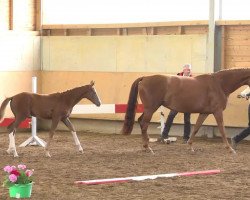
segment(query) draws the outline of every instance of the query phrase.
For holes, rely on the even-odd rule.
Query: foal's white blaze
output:
[[[95,92],[99,102],[100,102],[101,105],[102,103],[99,97],[95,88],[94,86],[93,88]]]
[[[83,152],[83,149],[77,136],[76,132],[72,131],[71,133],[72,133],[74,141],[75,141],[76,146],[78,146],[78,150],[82,152]]]
[[[17,150],[16,152],[15,139],[14,134],[12,131],[9,135],[9,147],[7,151],[10,155],[11,151],[12,153],[13,151],[14,157],[18,157]]]

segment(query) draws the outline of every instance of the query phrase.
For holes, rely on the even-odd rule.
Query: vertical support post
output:
[[[32,136],[35,137],[37,132],[37,122],[36,117],[32,117]],[[32,91],[33,93],[37,93],[37,77],[32,77]]]
[[[214,11],[214,0],[209,0],[209,28],[208,37],[207,52],[207,56],[206,69],[206,73],[210,73],[214,71],[214,48],[215,32],[215,28]]]
[[[35,17],[35,29],[36,31],[40,31],[41,30],[42,20],[42,7],[41,5],[43,0],[35,0],[35,8],[34,12],[36,13],[34,13]]]
[[[226,34],[225,30],[225,26],[223,24],[221,27],[221,69],[225,69],[225,32]]]
[[[222,20],[222,0],[219,0],[219,20]]]
[[[9,7],[10,5],[9,10],[9,30],[13,30],[13,0],[9,0]]]
[[[153,27],[149,27],[148,30],[148,35],[155,35],[155,28]]]

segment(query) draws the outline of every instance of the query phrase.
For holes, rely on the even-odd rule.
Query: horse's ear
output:
[[[93,80],[91,80],[90,84],[92,87],[95,83]]]

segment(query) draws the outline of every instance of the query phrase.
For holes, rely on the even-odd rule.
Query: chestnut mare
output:
[[[128,103],[128,107],[126,112],[124,124],[121,132],[126,135],[131,134],[135,118],[135,109],[137,105],[137,101],[138,91],[142,103],[144,107],[144,112],[138,119],[141,129],[143,143],[143,147],[153,152],[149,146],[149,138],[147,132],[148,126],[153,114],[161,105],[176,111],[186,113],[199,113],[199,115],[188,143],[190,146],[192,151],[194,151],[192,144],[195,136],[202,124],[209,114],[213,114],[217,123],[223,140],[227,148],[229,148],[231,152],[236,153],[234,151],[228,142],[226,137],[223,119],[223,111],[226,107],[228,98],[230,94],[243,85],[250,85],[250,68],[238,68],[234,69],[222,70],[218,72],[210,74],[205,74],[194,77],[166,76],[162,75],[156,75],[144,77],[141,77],[134,81],[131,87]]]
[[[85,98],[89,100],[97,106],[101,106],[101,102],[98,96],[94,87],[94,83],[93,81],[88,85],[74,88],[61,93],[56,93],[45,95],[23,92],[11,97],[5,99],[1,105],[0,110],[0,121],[2,120],[4,115],[5,109],[9,101],[11,109],[16,119],[8,126],[9,136],[9,147],[7,151],[9,154],[13,153],[15,158],[18,156],[15,145],[15,140],[14,136],[17,128],[21,122],[27,118],[32,116],[44,119],[51,119],[52,121],[51,128],[49,134],[49,139],[45,148],[47,157],[50,157],[49,148],[51,142],[57,126],[60,121],[61,121],[68,127],[72,134],[79,151],[84,152],[76,134],[76,131],[73,125],[69,119],[71,113],[73,108],[81,99]]]

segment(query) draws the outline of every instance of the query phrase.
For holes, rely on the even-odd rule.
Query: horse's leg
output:
[[[22,120],[21,118],[15,117],[15,121],[11,123],[8,127],[9,133],[9,146],[7,152],[9,154],[13,152],[14,157],[18,157],[18,154],[16,150],[15,139],[16,128],[18,127]]]
[[[14,121],[8,126],[9,138],[9,145],[7,150],[5,151],[9,154],[13,152],[14,152],[14,150],[12,146],[13,146],[13,136],[15,133],[13,130],[13,125]]]
[[[52,118],[52,122],[51,127],[49,134],[49,138],[47,143],[45,147],[46,158],[47,157],[51,157],[50,152],[49,154],[49,150],[50,144],[53,138],[53,136],[55,132],[57,126],[60,120],[59,118]]]
[[[199,114],[198,118],[194,127],[194,129],[187,143],[188,144],[189,144],[192,151],[194,151],[192,144],[195,136],[196,134],[199,130],[201,126],[209,114]]]
[[[226,137],[224,124],[222,110],[221,112],[217,112],[213,114],[215,118],[218,125],[219,130],[221,134],[224,144],[225,142],[226,148],[230,150],[230,152],[235,153],[236,153],[235,151],[228,142],[227,138]]]
[[[62,119],[62,122],[68,127],[71,132],[73,136],[73,138],[77,147],[79,152],[83,153],[83,149],[77,136],[76,131],[73,125],[69,119],[70,118],[64,118],[66,119]]]
[[[13,153],[14,157],[18,157],[18,155],[16,149],[15,140],[15,136],[16,130],[14,129],[13,131],[9,133],[9,146],[7,150],[8,155],[9,154]]]
[[[139,123],[141,128],[142,137],[143,147],[147,150],[148,150],[153,153],[154,153],[152,149],[149,146],[149,138],[147,132],[148,127],[151,119],[154,112],[145,109],[144,112],[139,119]]]
[[[142,115],[138,118],[138,122],[140,126],[140,128],[142,128],[141,125],[141,120],[143,119],[144,113],[142,113]]]

